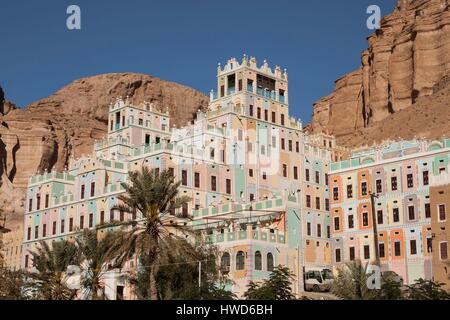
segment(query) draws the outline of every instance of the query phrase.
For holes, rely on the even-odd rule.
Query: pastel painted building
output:
[[[2,252],[4,267],[11,270],[20,270],[21,268],[22,246],[23,230],[20,226],[12,231],[2,234],[0,240],[3,246],[2,248]]]
[[[420,278],[431,279],[433,275],[432,258],[433,245],[432,216],[430,193],[430,181],[437,178],[448,179],[450,152],[450,138],[440,141],[429,142],[423,141],[405,141],[386,144],[377,148],[355,152],[350,159],[331,164],[330,181],[332,228],[332,258],[334,267],[357,258],[367,263],[375,261],[375,235],[379,244],[379,254],[382,270],[391,270],[403,277],[405,283],[411,283]],[[378,195],[374,200],[375,222],[372,217],[371,193]],[[374,222],[377,227],[377,234],[374,233]]]
[[[42,240],[74,239],[78,230],[117,220],[139,219],[139,211],[133,217],[111,210],[119,195],[124,192],[120,184],[127,181],[128,172],[138,170],[145,166],[159,170],[170,170],[181,182],[180,194],[189,196],[193,201],[179,210],[184,214],[194,216],[192,226],[198,233],[194,241],[217,245],[221,253],[220,259],[222,275],[233,280],[232,290],[241,296],[250,281],[259,281],[268,277],[273,268],[280,264],[288,266],[297,277],[293,290],[297,293],[303,290],[303,265],[327,266],[331,265],[329,200],[327,187],[329,166],[336,152],[343,152],[330,136],[310,136],[303,131],[302,122],[289,116],[288,74],[277,66],[272,70],[266,61],[259,67],[255,59],[245,57],[239,62],[233,58],[217,69],[217,92],[212,91],[210,105],[207,112],[198,112],[193,122],[182,128],[172,128],[167,110],[157,110],[149,102],[136,106],[120,99],[109,108],[108,137],[96,143],[92,156],[73,160],[65,172],[49,172],[30,178],[27,195],[27,209],[24,219],[24,239],[22,265],[31,269],[30,252]],[[109,297],[116,297],[133,298],[131,287],[112,270],[108,276]],[[127,268],[136,268],[137,261],[131,261]],[[310,196],[311,202],[307,204],[306,195]],[[308,233],[310,226],[315,232]]]

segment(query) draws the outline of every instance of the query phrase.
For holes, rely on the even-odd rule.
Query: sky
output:
[[[206,0],[166,0],[162,1],[144,0],[47,0],[33,1],[16,0],[0,2],[0,83],[6,94],[7,99],[22,107],[47,96],[76,79],[97,74],[116,72],[134,72],[147,74],[189,86],[207,94],[216,86],[216,67],[220,61],[223,66],[230,57],[242,58],[243,54],[256,57],[259,65],[266,58],[271,66],[279,65],[288,69],[290,108],[292,115],[302,119],[305,123],[310,121],[313,103],[333,90],[335,80],[360,66],[360,51],[367,49],[367,37],[374,31],[367,28],[366,23],[369,16],[366,12],[369,5],[379,5],[383,17],[393,11],[397,0],[257,0],[230,0],[226,1]],[[81,30],[68,30],[66,23],[68,5],[77,4],[81,10]]]

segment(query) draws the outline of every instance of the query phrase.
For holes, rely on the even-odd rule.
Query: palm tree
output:
[[[81,280],[81,284],[85,298],[95,300],[106,300],[105,288],[103,280],[104,273],[107,271],[106,266],[110,260],[109,250],[115,236],[113,232],[108,232],[102,237],[98,237],[97,230],[85,230],[77,237],[76,242],[80,256]]]
[[[344,266],[338,269],[338,275],[333,283],[331,290],[333,294],[342,299],[349,300],[373,300],[378,298],[378,291],[368,288],[367,283],[370,276],[368,273],[368,262],[364,266],[360,260],[356,260],[348,263]]]
[[[178,214],[174,211],[191,200],[186,196],[178,197],[178,189],[181,182],[176,182],[172,174],[168,170],[160,172],[143,167],[142,171],[130,172],[129,177],[130,183],[121,183],[127,194],[118,197],[122,204],[117,205],[112,208],[132,215],[138,211],[142,216],[138,223],[132,222],[122,223],[123,226],[131,225],[131,229],[118,234],[114,245],[110,251],[115,257],[115,262],[121,266],[128,260],[135,256],[141,257],[146,265],[140,268],[148,268],[149,273],[148,277],[151,300],[156,300],[158,296],[155,278],[157,270],[157,263],[162,261],[171,254],[176,254],[184,251],[188,246],[180,245],[181,241],[175,241],[178,237],[173,234],[181,231],[184,235],[189,232],[186,222],[179,224],[179,219],[188,219],[189,217]]]
[[[76,265],[78,262],[77,248],[73,243],[66,241],[53,242],[51,248],[47,242],[42,241],[35,252],[31,252],[33,259],[33,265],[37,272],[30,273],[30,277],[34,280],[33,288],[38,298],[46,300],[73,300],[77,294],[77,289],[70,289],[67,284],[67,268],[71,265]]]

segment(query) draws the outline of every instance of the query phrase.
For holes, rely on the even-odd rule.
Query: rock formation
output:
[[[47,98],[33,103],[23,110],[15,108],[11,103],[5,101],[2,89],[0,93],[0,134],[0,206],[5,209],[10,228],[22,222],[23,204],[29,176],[54,168],[60,170],[67,166],[70,158],[92,153],[94,142],[103,138],[107,131],[108,105],[118,97],[128,97],[132,103],[151,102],[157,108],[163,109],[168,108],[176,126],[183,125],[190,121],[198,109],[206,109],[209,100],[205,95],[193,89],[146,75],[127,73],[101,75],[77,80]]]
[[[315,103],[312,121],[308,129],[315,132],[323,131],[337,136],[338,141],[348,146],[357,146],[361,141],[350,138],[367,131],[365,143],[375,141],[368,132],[374,132],[373,128],[378,128],[380,122],[386,123],[397,113],[409,109],[423,97],[434,95],[437,84],[446,89],[450,72],[450,0],[400,0],[394,12],[383,19],[379,30],[368,38],[369,48],[362,53],[361,67],[336,81],[336,87],[333,93]],[[426,127],[416,127],[414,134],[428,138],[436,138],[436,134],[450,133],[449,127],[444,127],[440,130],[430,130]],[[411,128],[403,125],[390,132],[386,132],[386,138],[390,135],[401,137],[410,136]],[[432,98],[428,103],[435,104]]]

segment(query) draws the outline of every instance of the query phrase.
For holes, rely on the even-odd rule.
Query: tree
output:
[[[408,299],[413,300],[450,300],[450,294],[441,288],[445,284],[443,283],[436,282],[429,280],[425,280],[421,278],[417,280],[416,279],[415,284],[406,287],[408,287],[407,293]]]
[[[200,246],[194,246],[186,242],[186,249],[181,255],[171,255],[168,260],[166,265],[160,266],[156,278],[157,287],[158,287],[159,298],[163,300],[174,300],[178,299],[187,300],[231,300],[236,297],[228,290],[226,290],[226,283],[219,276],[219,267],[217,261],[217,248],[210,246],[206,247]],[[201,263],[201,279],[199,288],[199,263]]]
[[[81,286],[82,286],[85,299],[100,300],[106,300],[105,287],[103,280],[104,273],[107,271],[106,266],[111,259],[109,252],[110,247],[114,240],[115,234],[112,232],[108,232],[102,237],[98,236],[97,230],[85,230],[76,238],[77,249],[80,255],[79,259],[81,271]]]
[[[252,282],[248,285],[248,289],[244,295],[247,300],[291,300],[296,299],[292,292],[292,282],[294,278],[294,274],[286,267],[280,265],[273,270],[269,276],[269,279],[266,280],[259,284]]]
[[[28,298],[25,289],[27,287],[26,278],[26,274],[20,270],[18,271],[9,270],[5,268],[0,268],[0,300],[24,300]]]
[[[369,278],[370,274],[368,274],[368,263],[364,265],[359,259],[348,263],[342,267],[338,269],[338,275],[335,279],[332,285],[331,290],[333,294],[342,299],[349,300],[372,300],[377,299],[379,293],[377,290],[369,289],[367,285],[367,281]]]
[[[37,299],[50,300],[73,300],[77,294],[77,289],[70,289],[67,285],[67,277],[66,273],[68,266],[78,264],[77,248],[74,244],[67,241],[63,241],[53,242],[51,248],[47,242],[42,241],[36,251],[32,253],[33,266],[37,270],[29,275],[33,281],[31,289]]]
[[[384,300],[400,300],[404,299],[403,293],[401,287],[402,289],[402,281],[399,281],[399,276],[393,272],[389,272],[383,274],[381,278],[381,287],[379,293],[379,299]]]
[[[130,183],[121,183],[127,194],[119,196],[121,203],[112,208],[132,215],[138,211],[142,216],[140,223],[122,223],[123,226],[131,226],[131,229],[120,234],[110,252],[114,254],[118,265],[122,265],[128,260],[135,256],[141,257],[145,263],[144,267],[149,269],[148,279],[149,295],[152,300],[157,300],[158,294],[155,279],[157,272],[157,263],[161,264],[168,251],[173,254],[185,248],[176,246],[180,243],[172,240],[178,237],[173,233],[180,232],[184,235],[188,230],[185,223],[179,224],[178,219],[187,219],[187,216],[174,213],[176,209],[189,202],[191,198],[184,196],[178,197],[178,189],[181,182],[176,182],[172,174],[167,170],[160,173],[143,166],[142,171],[130,172],[129,177]]]

